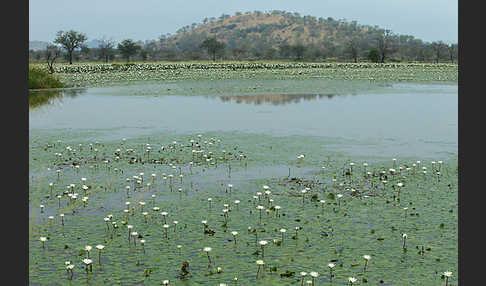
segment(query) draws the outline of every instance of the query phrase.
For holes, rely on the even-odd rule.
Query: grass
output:
[[[28,89],[41,89],[56,88],[60,88],[65,87],[65,84],[56,76],[48,73],[45,68],[42,68],[38,66],[30,66],[29,69],[29,74]]]

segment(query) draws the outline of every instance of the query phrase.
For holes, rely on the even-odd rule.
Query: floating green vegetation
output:
[[[315,138],[281,138],[258,135],[208,133],[185,135],[158,134],[150,137],[101,141],[86,139],[97,134],[48,133],[31,133],[29,152],[30,183],[29,194],[30,217],[29,232],[29,280],[31,284],[50,285],[64,284],[77,285],[92,284],[207,285],[300,285],[304,283],[327,286],[331,281],[338,285],[437,285],[456,284],[458,280],[457,158],[430,160],[415,158],[381,158],[361,160],[323,151],[326,143]]]
[[[80,86],[87,87],[127,84],[143,81],[164,81],[197,80],[203,79],[207,80],[256,79],[264,80],[269,79],[315,79],[362,80],[376,82],[402,81],[411,82],[458,82],[458,64],[404,63],[388,63],[384,64],[368,63],[296,63],[234,62],[212,63],[147,63],[125,64],[93,64],[57,65],[55,69],[61,79],[70,86],[76,87]]]

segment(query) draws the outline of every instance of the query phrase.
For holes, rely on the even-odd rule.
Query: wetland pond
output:
[[[457,85],[447,84],[427,84],[397,83],[374,88],[367,87],[361,91],[358,83],[350,92],[340,92],[334,88],[332,92],[284,94],[278,93],[229,94],[218,92],[214,95],[207,95],[209,89],[205,85],[200,96],[196,91],[187,96],[187,88],[181,87],[178,94],[177,85],[161,85],[151,84],[117,87],[90,88],[57,92],[61,94],[45,105],[31,108],[29,115],[30,129],[104,130],[107,138],[117,138],[149,135],[154,132],[167,131],[178,133],[196,133],[212,131],[237,131],[278,136],[294,135],[333,138],[339,142],[334,148],[352,155],[421,156],[432,158],[457,154],[458,138]],[[46,91],[35,91],[36,96]],[[168,95],[167,89],[176,91]]]
[[[105,87],[32,91],[29,97],[29,284],[34,285],[164,285],[165,280],[174,285],[303,285],[359,285],[458,285],[458,164],[458,86],[454,83],[376,83],[309,79],[304,81],[253,80],[249,81],[178,81],[162,83],[151,82]]]

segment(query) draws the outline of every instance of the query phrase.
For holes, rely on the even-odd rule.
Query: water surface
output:
[[[177,133],[197,133],[209,131],[238,131],[278,136],[297,135],[337,138],[343,143],[333,147],[354,155],[379,155],[426,156],[431,157],[457,153],[458,140],[457,85],[399,83],[372,89],[368,87],[362,91],[345,92],[299,93],[271,93],[235,94],[229,93],[210,95],[164,94],[152,84],[145,86],[111,87],[61,91],[44,105],[30,107],[29,118],[30,130],[56,129],[104,131],[104,138],[114,138],[143,136],[162,131],[171,131]],[[44,92],[36,92],[34,96],[40,96]]]

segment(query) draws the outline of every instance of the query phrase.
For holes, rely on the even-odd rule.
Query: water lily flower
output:
[[[233,235],[235,243],[236,245],[236,237],[238,233],[237,231],[232,231],[231,234]]]
[[[264,257],[264,246],[268,244],[268,242],[264,240],[260,240],[262,241],[259,241],[260,247],[261,245],[262,253],[262,260]]]
[[[98,254],[99,252],[99,263],[101,266],[101,252],[104,248],[105,246],[100,244],[95,247],[99,250]]]
[[[211,261],[209,253],[210,251],[211,253],[212,249],[211,247],[204,247],[203,250],[204,251],[206,252],[208,259],[209,263],[208,268],[210,268],[212,262]]]
[[[74,273],[73,275],[73,270],[75,265],[70,263],[68,260],[67,262],[69,262],[69,264],[66,265],[66,270],[71,273],[71,275],[69,279],[72,280]]]
[[[258,271],[257,269],[256,279],[258,279],[258,277],[260,270],[261,266],[265,265],[264,264],[264,261],[262,260],[256,260],[256,264],[258,265]]]
[[[313,286],[314,284],[315,277],[316,279],[318,276],[318,272],[312,271],[311,273],[310,271],[311,278],[312,276],[312,280],[311,282]]]
[[[445,275],[446,281],[446,286],[448,286],[448,279],[452,276],[452,272],[448,271],[444,272],[443,273],[444,277]]]
[[[43,248],[45,248],[45,243],[47,240],[47,238],[45,237],[40,236],[42,237],[39,238],[43,245]]]
[[[86,272],[88,275],[88,265],[90,268],[90,272],[92,272],[92,260],[88,258],[86,258],[82,260],[86,267]]]
[[[364,271],[366,271],[367,266],[368,262],[371,258],[371,256],[369,255],[364,255],[363,257],[365,260]]]

